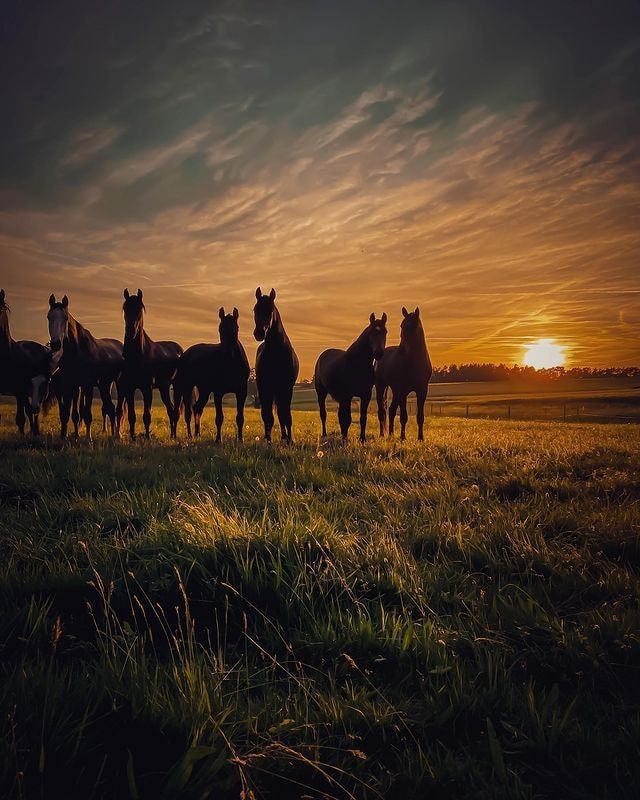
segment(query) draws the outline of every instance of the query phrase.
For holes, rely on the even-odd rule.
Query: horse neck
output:
[[[142,316],[139,326],[133,336],[127,336],[125,331],[124,346],[124,352],[143,353],[150,340],[144,329],[144,320]]]
[[[347,356],[351,359],[361,360],[369,362],[373,360],[373,353],[366,328],[355,341],[351,344],[347,350]]]
[[[424,332],[424,330],[421,325],[418,330],[411,339],[401,336],[401,340],[399,348],[401,351],[412,355],[428,357],[426,342]]]
[[[91,351],[95,347],[96,341],[90,331],[83,326],[70,314],[68,320],[67,334],[65,344],[67,350],[76,353]]]
[[[269,342],[276,343],[285,343],[289,341],[280,315],[278,309],[274,305],[273,321],[265,337],[265,343]]]
[[[6,308],[0,309],[0,352],[6,352],[10,350],[13,344],[13,340],[11,336],[9,323],[8,312]]]

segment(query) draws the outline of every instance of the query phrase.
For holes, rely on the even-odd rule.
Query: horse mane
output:
[[[358,353],[362,349],[363,345],[369,346],[367,339],[367,333],[370,326],[367,326],[361,333],[352,343],[347,349],[346,353],[350,355],[354,355]]]

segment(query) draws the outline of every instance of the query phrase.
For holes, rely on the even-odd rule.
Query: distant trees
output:
[[[514,365],[510,367],[504,364],[480,363],[470,363],[459,365],[454,364],[436,368],[433,373],[432,382],[491,381],[504,381],[515,380],[537,382],[549,382],[564,378],[578,379],[601,378],[633,378],[640,377],[640,367],[609,367],[605,368],[573,367],[568,369],[562,366],[537,370],[529,366]]]
[[[477,363],[459,364],[453,364],[434,368],[432,379],[432,383],[484,381],[529,381],[533,383],[551,382],[563,378],[577,379],[604,378],[614,379],[623,378],[640,378],[640,367],[608,367],[604,368],[578,367],[567,368],[563,367],[556,367],[538,370],[529,366],[486,363]],[[309,387],[313,385],[313,381],[308,379],[302,379],[296,384],[300,387]],[[249,386],[249,394],[253,393],[251,381],[255,378],[252,370]]]

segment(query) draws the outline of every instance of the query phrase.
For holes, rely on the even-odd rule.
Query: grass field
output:
[[[426,444],[371,441],[365,446],[318,440],[316,414],[295,412],[293,447],[261,443],[258,413],[248,411],[246,445],[170,442],[158,413],[152,442],[113,443],[99,434],[93,444],[19,441],[3,412],[0,443],[0,796],[10,798],[475,798],[637,798],[640,791],[640,426],[430,418]]]

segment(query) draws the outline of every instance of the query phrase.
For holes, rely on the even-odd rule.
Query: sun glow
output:
[[[541,339],[525,347],[524,364],[537,369],[549,368],[564,365],[565,360],[564,349],[562,346],[558,345],[551,339]]]

